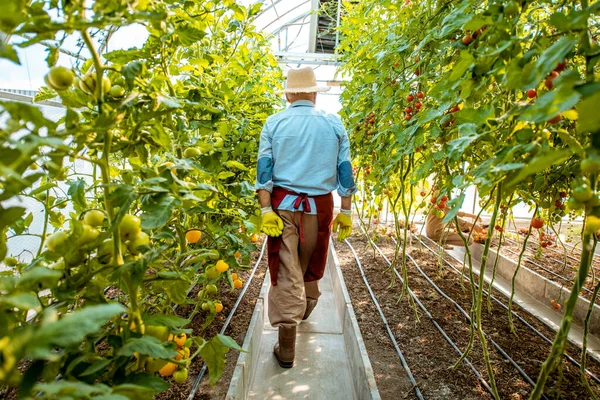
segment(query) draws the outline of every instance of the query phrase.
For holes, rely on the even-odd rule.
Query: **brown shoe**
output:
[[[292,368],[294,363],[295,355],[296,327],[287,328],[279,327],[278,339],[278,343],[274,346],[274,354],[279,364],[283,368]]]
[[[305,313],[302,319],[303,320],[304,320],[308,319],[310,315],[316,306],[318,301],[319,300],[309,299],[308,298],[307,303]]]

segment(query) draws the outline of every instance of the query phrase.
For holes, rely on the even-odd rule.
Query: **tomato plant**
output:
[[[438,192],[449,196],[444,222],[458,226],[457,215],[465,200],[467,189],[476,187],[483,208],[491,214],[490,227],[485,242],[479,277],[483,276],[494,231],[502,238],[510,208],[517,204],[527,204],[545,228],[551,229],[566,216],[565,197],[573,216],[581,215],[590,223],[600,212],[596,199],[598,169],[595,162],[600,144],[600,121],[592,109],[600,103],[600,88],[597,83],[599,47],[597,41],[599,7],[586,1],[559,3],[540,1],[516,2],[462,0],[455,2],[430,0],[402,6],[383,0],[347,4],[340,32],[343,39],[339,51],[344,62],[343,71],[352,77],[343,93],[343,117],[348,126],[356,127],[350,134],[357,170],[365,192],[365,205],[380,196],[387,197],[398,227],[398,214],[408,221],[417,211],[438,213],[432,206],[426,211],[415,199],[415,188],[433,184]],[[588,272],[593,231],[582,230],[584,252],[571,295],[564,305],[564,317],[551,353],[541,371],[531,398],[538,399],[550,373],[556,366],[565,346],[575,303]],[[468,354],[476,333],[482,343],[491,387],[498,399],[497,390],[481,323],[483,285],[480,280],[478,290],[473,286],[474,327],[469,345],[464,354]],[[406,269],[406,242],[409,224],[405,222],[401,264]],[[371,115],[376,115],[374,122],[362,123]],[[468,263],[472,269],[470,252],[467,246]]]
[[[36,101],[59,97],[66,110],[59,122],[46,118],[35,105],[0,101],[1,137],[0,154],[0,258],[8,268],[0,274],[0,384],[19,387],[23,396],[36,392],[41,399],[57,396],[85,397],[93,384],[97,395],[148,399],[169,386],[158,377],[175,375],[177,383],[187,380],[187,365],[198,356],[208,364],[211,385],[218,379],[228,349],[240,347],[227,336],[201,337],[187,327],[192,320],[175,315],[172,306],[194,302],[185,295],[195,285],[214,285],[227,278],[218,271],[239,269],[255,246],[259,214],[253,196],[254,165],[260,131],[265,119],[283,104],[273,91],[280,86],[281,73],[264,37],[255,32],[251,22],[261,5],[243,7],[230,0],[222,2],[201,1],[180,3],[158,0],[142,2],[68,2],[7,0],[0,8],[0,30],[13,38],[0,46],[0,56],[19,64],[18,49],[54,38],[59,46],[48,47],[46,86],[39,91]],[[131,25],[145,26],[149,35],[138,48],[109,51],[113,32]],[[81,39],[79,52],[91,58],[77,61],[72,69],[56,66],[62,44]],[[27,235],[38,239],[38,247],[32,254],[7,254],[11,242]],[[32,199],[42,207],[41,233],[31,223],[39,217],[18,204],[18,199]],[[178,360],[177,346],[192,347],[192,354]],[[216,312],[197,315],[209,325]],[[117,289],[118,298],[108,298],[105,289]],[[173,333],[175,342],[165,338]]]

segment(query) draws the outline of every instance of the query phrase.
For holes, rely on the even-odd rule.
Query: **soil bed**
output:
[[[516,318],[512,318],[519,337],[514,336],[509,330],[507,311],[500,307],[495,301],[491,301],[491,312],[487,311],[487,297],[484,293],[483,327],[488,336],[501,346],[520,366],[532,380],[536,380],[542,363],[549,353],[551,346]],[[466,310],[470,310],[472,298],[468,284],[461,285],[462,278],[444,264],[440,265],[439,258],[413,241],[410,253],[420,267],[445,293],[451,297]],[[551,399],[574,399],[591,398],[581,381],[578,367],[564,359],[560,366],[550,377],[547,383],[545,393]],[[496,349],[489,343],[492,360],[501,397],[515,399],[527,396],[532,389],[518,374],[516,378],[519,383],[515,388],[515,377],[516,369],[502,359]],[[514,310],[522,317],[547,337],[553,339],[556,334],[539,321],[515,306]],[[413,265],[408,264],[409,285],[416,292],[420,285],[421,276]],[[449,304],[444,298],[432,303],[427,294],[422,300],[436,319],[440,312],[439,308],[441,302]],[[389,259],[393,258],[395,246],[391,240],[381,240],[378,244]],[[581,350],[568,343],[567,353],[579,361]],[[597,376],[600,372],[600,365],[588,357],[588,369]],[[471,359],[481,372],[485,372],[480,359],[474,355]],[[467,327],[467,323],[462,316],[453,314],[453,320]],[[504,297],[495,291],[494,296],[506,304]],[[451,263],[460,270],[463,266],[451,258]],[[598,385],[591,383],[596,393],[600,392]],[[426,243],[430,246],[435,244],[426,238]],[[446,330],[452,338],[455,339],[450,330]],[[506,365],[509,369],[500,368],[501,365]],[[438,321],[445,330],[446,325]]]
[[[430,399],[486,399],[491,398],[483,388],[473,372],[463,363],[455,370],[448,369],[459,358],[457,354],[445,340],[425,315],[420,315],[421,322],[416,324],[414,310],[408,305],[406,297],[398,304],[401,288],[397,281],[395,286],[390,288],[391,274],[381,257],[373,257],[373,253],[363,238],[352,237],[350,241],[357,252],[370,284],[412,372],[425,398]],[[372,301],[350,250],[346,244],[336,242],[335,245],[344,277],[375,374],[377,385],[383,399],[416,398],[383,323]],[[453,320],[452,324],[459,337],[468,338],[469,327]],[[425,287],[424,281],[415,283],[411,287],[422,294]],[[453,311],[441,303],[440,310],[443,315],[450,315]],[[434,301],[439,302],[439,297],[430,292],[426,294]]]
[[[534,271],[544,277],[570,290],[577,275],[579,266],[577,261],[567,258],[566,263],[564,255],[560,255],[548,248],[539,250],[541,248],[535,243],[528,243],[527,247],[522,260],[522,265]],[[517,263],[519,255],[522,250],[522,244],[511,240],[504,240],[500,249],[501,254]],[[600,277],[600,271],[590,269],[590,277],[589,275],[580,294],[579,295],[589,300],[592,298],[592,292]],[[497,250],[499,241],[495,238],[492,244],[492,249]],[[600,298],[596,298],[596,304],[600,304]],[[554,274],[561,275],[564,279],[560,278]],[[593,273],[596,274],[595,279]]]

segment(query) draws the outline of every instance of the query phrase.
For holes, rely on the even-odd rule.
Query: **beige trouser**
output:
[[[442,242],[442,244],[464,246],[464,242],[459,234],[450,230],[450,227],[456,225],[450,222],[449,227],[445,227],[441,219],[430,214],[427,218],[426,223],[426,233],[429,238],[437,242]],[[460,231],[470,230],[472,225],[460,217],[458,219]],[[473,242],[473,237],[471,236],[468,243],[470,246]],[[468,232],[463,235],[468,238]]]
[[[273,327],[293,327],[299,324],[305,312],[307,299],[317,300],[321,294],[318,285],[318,281],[304,282],[304,275],[309,265],[309,262],[316,245],[318,230],[318,220],[316,215],[303,214],[303,223],[305,242],[300,243],[300,222],[301,212],[282,211],[276,211],[282,219],[284,224],[281,246],[279,252],[279,261],[277,282],[275,286],[271,285],[268,297],[268,314],[270,322]]]

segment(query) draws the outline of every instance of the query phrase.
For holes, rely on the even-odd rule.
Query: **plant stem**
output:
[[[576,304],[579,298],[579,294],[587,277],[591,256],[591,233],[584,232],[582,247],[582,254],[580,262],[579,271],[568,299],[565,303],[563,318],[559,329],[554,340],[550,355],[543,363],[535,386],[529,399],[532,400],[537,400],[541,398],[545,384],[549,375],[556,367],[561,360],[567,343],[569,333],[573,320],[573,315]]]

